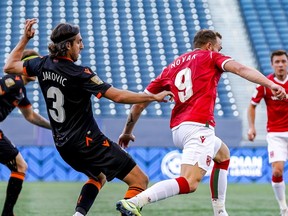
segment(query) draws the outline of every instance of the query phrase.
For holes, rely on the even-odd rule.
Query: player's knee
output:
[[[148,186],[149,181],[149,177],[144,173],[143,173],[140,178],[141,178],[141,183],[140,181],[141,187],[141,188],[145,188],[145,190]]]
[[[27,163],[23,160],[16,160],[16,158],[13,158],[13,159],[9,161],[5,164],[7,167],[11,172],[15,172],[26,173],[26,172],[28,168],[28,167]]]
[[[279,169],[273,169],[273,174],[272,172],[273,176],[277,177],[281,177],[283,174],[283,170]]]
[[[26,173],[26,172],[28,168],[28,164],[24,161],[20,161],[22,162],[17,162],[17,172]]]
[[[222,145],[218,152],[217,153],[214,159],[213,160],[218,163],[222,163],[222,162],[230,160],[230,152],[227,146],[223,143],[222,144]]]

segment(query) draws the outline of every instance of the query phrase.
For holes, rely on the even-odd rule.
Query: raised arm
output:
[[[3,69],[4,71],[5,72],[9,74],[10,73],[19,74],[23,74],[23,63],[21,60],[22,55],[24,50],[30,39],[34,37],[35,31],[35,29],[33,29],[33,25],[37,22],[37,19],[35,18],[31,19],[27,19],[25,22],[24,33],[20,40],[16,46],[9,55]]]
[[[282,99],[286,98],[286,93],[284,88],[276,84],[270,80],[265,77],[262,73],[255,69],[241,64],[237,62],[232,60],[233,61],[228,61],[224,66],[225,70],[231,72],[244,78],[254,83],[270,88],[273,94],[280,99]]]

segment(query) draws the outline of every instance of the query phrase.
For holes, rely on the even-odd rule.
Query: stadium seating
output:
[[[270,53],[277,49],[281,49],[288,50],[288,42],[287,35],[288,31],[286,27],[288,23],[287,0],[269,0],[265,1],[257,0],[240,0],[239,3],[242,13],[244,19],[248,30],[252,45],[258,61],[259,69],[266,75],[272,72],[270,64]]]
[[[157,76],[165,65],[181,54],[192,49],[191,40],[196,31],[203,27],[213,29],[213,24],[206,0],[183,1],[153,0],[148,1],[140,0],[131,1],[127,0],[117,0],[79,1],[50,0],[42,1],[38,0],[15,1],[9,0],[0,2],[0,9],[2,14],[6,14],[6,19],[0,20],[0,25],[4,29],[0,33],[0,48],[6,52],[1,54],[3,60],[16,44],[22,32],[19,27],[23,25],[25,18],[35,17],[40,20],[37,26],[37,35],[29,47],[37,50],[43,55],[47,53],[47,47],[51,30],[60,22],[69,22],[80,26],[85,48],[81,53],[81,57],[77,63],[90,66],[102,79],[118,88],[128,89],[136,92],[143,91],[148,83]],[[215,116],[220,117],[234,117],[239,115],[227,76],[222,76],[219,85],[219,92],[216,103]],[[128,114],[130,106],[117,104],[105,99],[93,99],[94,115],[104,117],[124,117]],[[27,87],[29,97],[33,103],[33,108],[46,117],[46,108],[37,82]],[[144,110],[143,115],[149,117],[169,117],[173,104],[156,103]],[[276,46],[280,43],[280,37],[279,40],[271,40]],[[0,66],[2,67],[5,61],[1,61]]]

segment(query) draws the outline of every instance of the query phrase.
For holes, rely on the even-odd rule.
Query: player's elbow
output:
[[[117,94],[119,95],[115,95],[113,98],[113,101],[116,103],[125,103],[126,101],[126,97],[122,94]]]
[[[3,68],[3,70],[4,72],[9,74],[12,70],[11,66],[7,64],[5,64]]]

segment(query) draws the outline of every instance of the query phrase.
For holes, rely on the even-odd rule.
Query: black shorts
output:
[[[56,147],[64,161],[70,165],[74,169],[85,174],[89,177],[96,179],[98,175],[102,172],[106,177],[108,182],[116,178],[122,180],[136,165],[135,161],[133,160],[131,156],[116,143],[110,140],[103,135],[99,139],[91,141],[88,146],[84,143],[74,145],[71,143],[66,143],[63,147],[56,146]]]
[[[0,163],[5,164],[15,158],[19,152],[18,150],[7,137],[3,134],[2,130],[0,130]]]

